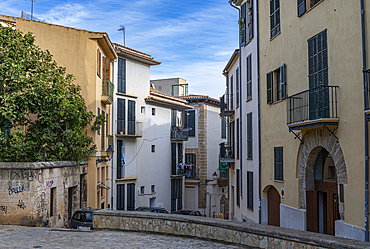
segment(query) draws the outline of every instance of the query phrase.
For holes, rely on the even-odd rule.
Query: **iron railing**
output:
[[[102,86],[102,95],[105,96],[109,96],[113,101],[114,86],[111,82],[110,80],[104,80]]]
[[[187,130],[185,131],[184,132],[183,127],[172,126],[171,129],[171,139],[176,140],[188,140],[188,132]]]
[[[369,84],[370,76],[370,69],[363,71],[364,75],[364,80],[366,83],[364,85],[364,89],[365,105],[365,110],[369,110],[370,108],[370,88]]]
[[[142,136],[142,122],[135,121],[117,120],[117,135],[123,135],[138,136]]]
[[[221,98],[220,101],[220,105],[221,113],[225,110],[227,110],[226,97],[225,93]]]
[[[337,90],[338,86],[328,86],[320,85],[320,86],[306,90],[296,94],[287,97],[287,125],[291,124],[310,120],[314,120],[324,118],[338,118],[337,107]]]
[[[220,158],[223,159],[233,159],[235,158],[234,153],[234,144],[232,143],[221,143],[220,146]]]

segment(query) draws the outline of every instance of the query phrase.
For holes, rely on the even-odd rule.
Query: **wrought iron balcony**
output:
[[[220,157],[221,161],[228,160],[234,160],[234,144],[232,143],[221,143],[220,146]]]
[[[229,117],[234,115],[234,110],[228,110],[229,106],[228,108],[227,102],[228,104],[227,95],[225,94],[221,97],[220,102],[220,107],[221,111],[220,115],[221,117],[225,117],[229,116]]]
[[[296,94],[287,97],[287,123],[290,130],[299,129],[315,126],[326,125],[337,125],[339,121],[338,115],[337,104],[337,92],[338,86],[328,86],[320,85],[320,86],[306,90]]]
[[[173,126],[171,128],[171,140],[184,141],[188,140],[188,131],[186,128],[186,131],[183,127]]]
[[[114,85],[108,80],[104,80],[102,86],[102,96],[101,101],[104,103],[108,104],[112,104],[113,102]]]
[[[143,135],[142,128],[142,122],[135,121],[117,120],[117,129],[116,136],[121,137],[140,137]]]

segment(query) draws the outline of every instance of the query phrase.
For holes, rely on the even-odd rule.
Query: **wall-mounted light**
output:
[[[206,179],[206,183],[216,180],[218,176],[216,172],[215,171],[212,175],[213,179]]]
[[[96,164],[103,162],[106,162],[111,160],[113,156],[114,151],[111,145],[109,145],[108,149],[105,151],[108,157],[108,159],[102,159],[97,157],[96,160]]]

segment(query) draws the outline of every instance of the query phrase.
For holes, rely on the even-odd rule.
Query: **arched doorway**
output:
[[[279,226],[280,226],[280,196],[277,190],[272,186],[271,186],[268,191],[267,193],[268,203],[268,225]]]
[[[327,150],[319,147],[320,151],[316,159],[314,170],[314,189],[312,190],[307,189],[306,193],[307,213],[307,230],[331,235],[335,235],[335,220],[340,220],[339,210],[338,187],[335,165],[332,157]]]
[[[344,221],[344,185],[348,183],[346,165],[342,149],[338,140],[327,131],[323,130],[311,130],[306,133],[303,138],[303,143],[300,147],[299,152],[297,170],[297,174],[300,184],[300,205],[301,209],[306,209],[307,230],[316,232],[320,232],[335,235],[335,220],[340,219]]]

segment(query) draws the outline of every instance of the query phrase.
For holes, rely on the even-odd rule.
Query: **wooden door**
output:
[[[318,216],[317,197],[317,191],[306,191],[306,217],[307,231],[316,232],[318,232]]]
[[[280,196],[277,190],[273,187],[271,187],[268,191],[268,225],[279,226],[280,226]]]

